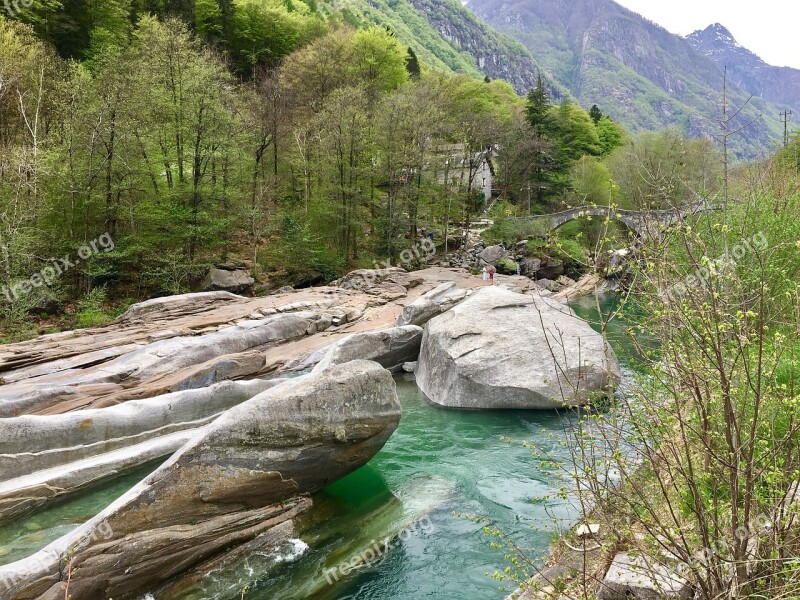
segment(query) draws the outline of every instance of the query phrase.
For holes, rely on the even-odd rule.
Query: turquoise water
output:
[[[72,495],[64,501],[51,504],[47,509],[26,518],[18,519],[0,528],[0,565],[17,561],[31,555],[93,517],[137,483],[158,466],[157,462],[136,470],[124,476],[111,480],[107,483],[86,493]]]
[[[532,441],[557,456],[568,457],[558,441],[575,418],[568,413],[524,411],[463,411],[439,409],[425,398],[409,375],[395,379],[404,412],[400,425],[382,451],[366,466],[316,495],[313,513],[300,526],[299,537],[307,547],[290,561],[275,562],[267,556],[250,557],[197,583],[155,598],[240,598],[245,585],[250,587],[244,597],[256,600],[316,598],[407,599],[431,598],[445,600],[499,598],[498,583],[487,575],[504,568],[503,551],[489,548],[495,539],[484,534],[482,525],[454,512],[488,518],[524,548],[530,548],[530,558],[537,561],[551,542],[554,526],[560,521],[574,518],[564,501],[535,501],[552,491],[557,482],[548,474],[538,469],[530,450],[501,438]],[[331,575],[329,570],[376,545],[380,547],[376,560],[352,573]],[[383,541],[398,532],[403,534],[392,539],[385,553]]]
[[[624,369],[637,370],[637,364],[641,359],[640,351],[649,352],[657,347],[655,340],[648,339],[637,333],[635,343],[630,330],[642,320],[642,313],[633,300],[629,300],[625,306],[621,306],[621,297],[617,294],[603,294],[596,296],[585,296],[572,301],[568,304],[578,316],[590,323],[595,330],[604,333],[617,356]]]
[[[255,554],[152,593],[156,599],[260,600],[312,598],[382,600],[396,599],[473,600],[502,598],[505,593],[489,575],[506,567],[502,551],[489,546],[495,539],[484,534],[483,525],[461,515],[478,515],[488,519],[524,549],[531,560],[538,560],[547,550],[557,525],[567,525],[575,516],[565,500],[538,500],[556,490],[560,484],[520,443],[508,443],[507,438],[528,441],[566,462],[570,456],[560,443],[577,419],[572,412],[444,410],[430,403],[418,389],[410,375],[396,378],[403,411],[402,423],[385,447],[369,464],[315,496],[315,508],[297,523],[297,538],[284,545],[279,553]],[[95,513],[142,476],[141,472],[120,480],[97,491],[0,530],[0,563],[28,554]],[[606,333],[624,365],[629,364],[637,351],[628,341],[624,322],[612,321]],[[598,321],[595,300],[581,300],[571,305],[584,319]],[[612,309],[617,297],[602,296],[601,311]],[[338,567],[362,556],[355,570]]]

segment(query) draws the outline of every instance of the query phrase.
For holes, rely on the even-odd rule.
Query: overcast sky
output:
[[[703,29],[716,21],[728,28],[738,43],[754,52],[771,65],[800,67],[800,36],[797,31],[800,26],[800,3],[795,0],[759,0],[755,2],[739,0],[615,0],[620,4],[659,24],[674,33],[685,35],[697,29]]]

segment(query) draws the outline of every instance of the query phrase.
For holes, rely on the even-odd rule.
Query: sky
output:
[[[718,22],[729,30],[738,43],[754,52],[768,63],[777,66],[788,66],[800,68],[800,37],[797,32],[800,21],[800,3],[795,0],[759,0],[755,2],[739,0],[615,0],[620,4],[657,23],[673,33],[684,35]]]

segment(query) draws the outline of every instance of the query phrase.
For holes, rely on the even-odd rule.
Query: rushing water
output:
[[[473,600],[503,598],[490,574],[505,567],[503,551],[489,547],[494,539],[483,532],[483,526],[462,515],[478,515],[491,520],[534,558],[544,555],[552,538],[554,524],[572,519],[571,508],[562,500],[540,501],[560,484],[518,443],[508,443],[508,439],[528,441],[566,461],[569,453],[559,442],[576,421],[571,412],[446,410],[434,406],[419,391],[410,375],[397,378],[397,390],[404,410],[401,424],[386,446],[368,465],[314,496],[315,508],[298,523],[298,538],[285,543],[278,553],[252,555],[161,590],[153,590],[155,598],[230,600],[243,597],[255,600],[318,598]],[[91,516],[143,476],[140,472],[0,530],[0,563],[24,557]],[[614,320],[606,332],[624,365],[636,354],[622,323]],[[591,322],[598,322],[595,300],[583,299],[571,304],[578,314]],[[616,296],[602,297],[600,310],[606,312],[615,306]],[[353,572],[338,565],[351,564],[362,562]]]

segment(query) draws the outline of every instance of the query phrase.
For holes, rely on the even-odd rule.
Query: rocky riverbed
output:
[[[111,326],[48,336],[0,348],[0,465],[0,521],[14,519],[161,457],[171,456],[162,466],[93,519],[26,560],[0,567],[0,580],[12,583],[0,591],[0,599],[63,598],[65,585],[78,597],[133,598],[182,572],[199,569],[235,548],[242,553],[272,548],[291,537],[294,519],[312,505],[309,495],[370,461],[395,429],[401,415],[390,373],[417,361],[421,385],[433,401],[445,406],[494,408],[479,400],[487,395],[510,399],[504,406],[544,408],[587,401],[592,392],[613,385],[619,375],[616,360],[596,333],[527,277],[499,277],[494,287],[460,269],[433,268],[409,274],[401,269],[355,272],[330,286],[249,299],[221,291],[152,300],[133,306]],[[552,360],[552,343],[561,343],[565,361]],[[554,393],[557,387],[576,390],[570,397]],[[490,377],[474,365],[492,363]],[[469,339],[473,348],[457,348],[459,339]]]

